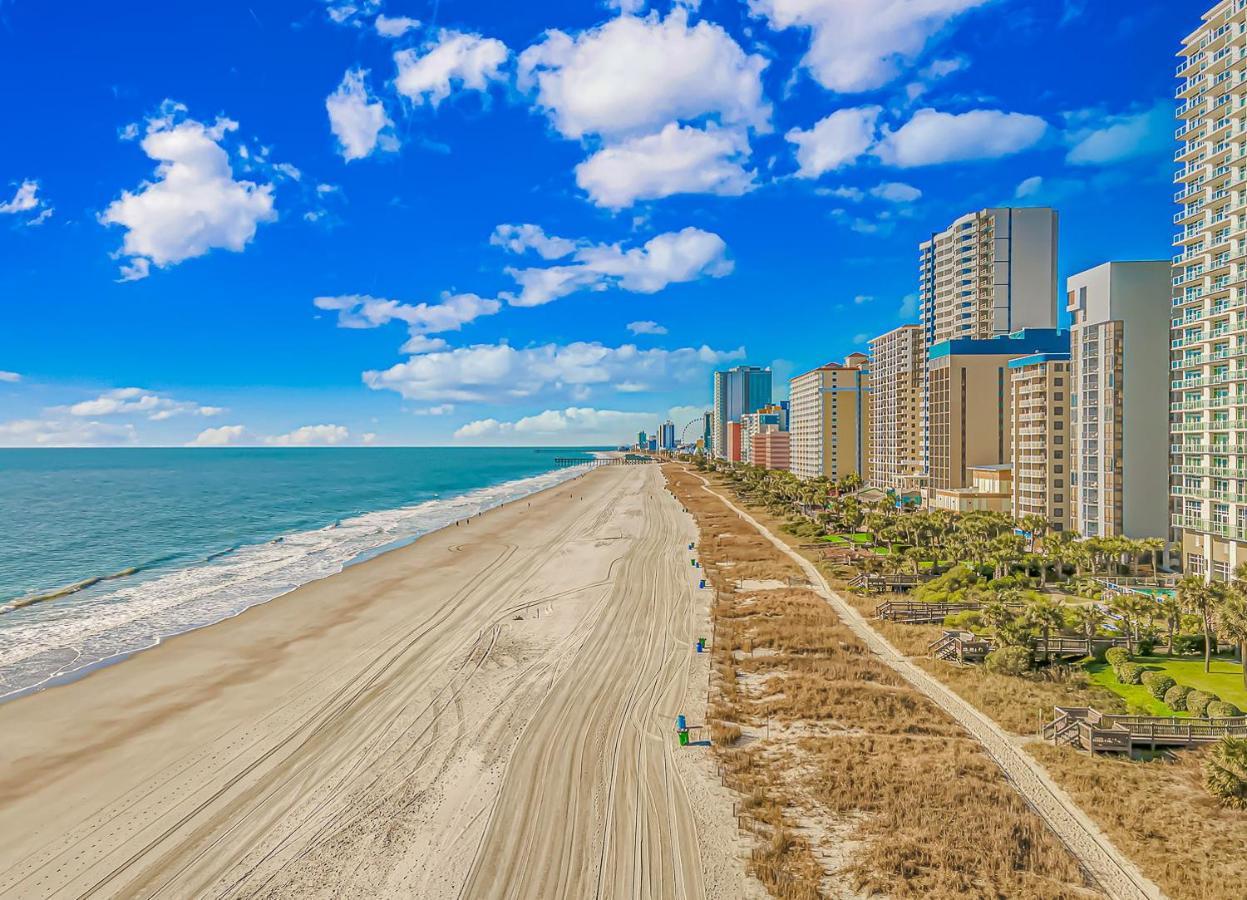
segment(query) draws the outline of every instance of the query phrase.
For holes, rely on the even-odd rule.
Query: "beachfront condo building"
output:
[[[676,449],[676,427],[674,423],[669,420],[660,426],[659,433],[659,441],[660,449],[669,451]]]
[[[743,415],[754,412],[772,402],[772,374],[770,369],[753,366],[739,366],[728,370],[714,372],[713,379],[712,430],[711,441],[713,454],[722,459],[729,459],[727,443],[729,422],[740,422]]]
[[[747,413],[741,417],[741,461],[750,464],[757,464],[752,457],[753,438],[768,428],[787,431],[787,411],[786,403],[782,406],[778,404],[770,404],[761,408],[757,412]]]
[[[770,470],[789,470],[791,457],[790,431],[781,430],[774,426],[767,426],[764,430],[753,436],[751,456],[753,465]]]
[[[1244,176],[1243,108],[1247,102],[1247,5],[1241,0],[1221,0],[1204,13],[1202,24],[1183,41],[1177,73],[1178,141],[1175,201],[1182,206],[1174,218],[1176,224],[1171,327],[1171,402],[1180,406],[1171,419],[1171,523],[1178,530],[1185,572],[1223,580],[1247,557],[1247,321],[1244,317],[1247,289],[1243,231],[1247,224],[1247,206],[1241,186]]]
[[[1069,353],[1068,333],[1054,329],[1026,329],[1016,333],[987,340],[961,339],[937,343],[928,352],[929,456],[927,499],[932,502],[936,491],[967,487],[970,483],[970,468],[975,467],[1011,464],[1010,430],[1011,396],[1008,364],[1010,360],[1037,353]]]
[[[921,449],[921,401],[924,378],[923,329],[917,325],[904,325],[870,341],[871,404],[869,466],[872,486],[905,494],[920,485],[923,463]]]
[[[1052,208],[989,208],[967,213],[920,245],[919,317],[923,333],[924,354],[938,343],[954,340],[985,340],[1027,329],[1053,329],[1057,327],[1057,287],[1058,213]],[[930,473],[930,384],[924,380],[922,419],[923,470]]]
[[[1108,262],[1067,279],[1067,309],[1070,314],[1071,389],[1070,394],[1071,528],[1085,537],[1167,537],[1169,530],[1169,498],[1155,487],[1169,481],[1169,413],[1157,399],[1169,393],[1169,370],[1157,362],[1168,357],[1172,269],[1169,261]],[[1171,402],[1173,413],[1202,410],[1206,399],[1229,395],[1228,387],[1211,389],[1195,388]],[[1214,487],[1204,476],[1174,474],[1174,493],[1199,497]]]
[[[1007,363],[1010,386],[1010,432],[1012,485],[1011,512],[1018,521],[1031,516],[1043,517],[1050,531],[1069,530],[1072,495],[1072,454],[1070,448],[1070,402],[1071,394],[1070,353],[1035,353],[1012,359]]]
[[[791,471],[802,479],[824,477],[835,480],[854,472],[865,481],[869,479],[869,452],[871,405],[871,380],[867,357],[859,352],[848,356],[843,365],[832,363],[795,377],[790,382],[789,418]]]

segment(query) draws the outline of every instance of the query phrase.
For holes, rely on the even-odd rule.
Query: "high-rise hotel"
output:
[[[905,325],[870,340],[870,369],[872,385],[870,441],[870,461],[871,483],[877,487],[905,494],[920,486],[923,464],[922,457],[921,402],[924,378],[922,329],[916,325]]]
[[[1179,531],[1185,572],[1225,579],[1240,562],[1247,561],[1247,315],[1247,262],[1244,258],[1245,197],[1244,193],[1245,117],[1247,97],[1247,0],[1222,0],[1203,16],[1203,24],[1183,41],[1178,68],[1177,189],[1174,200],[1182,206],[1176,218],[1171,330],[1171,523]]]
[[[770,369],[753,366],[738,366],[728,370],[715,372],[713,376],[713,403],[711,415],[711,445],[707,450],[720,459],[730,459],[729,426],[732,422],[739,423],[743,415],[754,412],[771,403],[772,387],[772,373]]]
[[[1058,213],[1052,208],[989,208],[966,214],[920,245],[919,309],[924,353],[928,358],[932,347],[943,342],[957,340],[986,340],[1027,329],[1054,329],[1057,324],[1057,277]],[[930,387],[928,375],[923,391],[921,441],[924,470],[931,471],[930,446],[931,433]]]

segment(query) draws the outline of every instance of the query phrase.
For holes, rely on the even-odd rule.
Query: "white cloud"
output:
[[[350,434],[347,428],[343,426],[330,424],[303,426],[283,435],[265,437],[265,443],[272,446],[300,447],[305,446],[331,446],[344,443],[349,440]]]
[[[17,383],[22,380],[22,376],[16,372],[0,370],[0,382],[7,383]]]
[[[875,297],[871,295],[856,295],[853,300],[854,305],[865,305],[871,303],[875,300]]]
[[[607,7],[618,10],[621,14],[630,15],[638,14],[644,10],[647,0],[606,0]]]
[[[132,444],[137,441],[137,434],[132,424],[120,424],[72,419],[67,420],[46,418],[16,420],[0,423],[0,446],[19,447],[50,447],[99,446]]]
[[[741,130],[710,127],[700,129],[671,122],[658,133],[628,139],[601,149],[575,168],[577,185],[586,191],[596,205],[616,210],[630,206],[638,200],[658,199],[678,194],[693,193],[738,196],[750,190],[755,174],[744,168],[750,152],[747,136]]]
[[[1111,116],[1095,116],[1095,121],[1090,126],[1076,127],[1069,136],[1073,145],[1067,156],[1067,162],[1074,165],[1105,165],[1141,156],[1166,152],[1171,145],[1174,113],[1173,104],[1168,101],[1160,101],[1148,109],[1130,114]],[[1090,120],[1089,114],[1075,117]]]
[[[903,319],[912,319],[917,315],[918,299],[917,295],[912,293],[904,296],[901,303],[897,314]]]
[[[633,335],[664,335],[668,334],[668,329],[656,322],[651,320],[637,321],[629,323],[626,327]]]
[[[665,18],[621,16],[573,36],[558,30],[548,31],[540,42],[524,50],[519,59],[519,88],[536,90],[536,104],[546,111],[555,127],[563,136],[576,139],[590,134],[617,138],[655,132],[673,121],[695,121],[711,115],[721,124],[746,126],[761,130],[769,128],[770,106],[765,102],[760,74],[768,63],[761,55],[747,55],[722,27],[705,21],[689,27],[686,11],[677,8]]]
[[[756,15],[765,17],[772,28],[778,30],[796,27],[810,30],[810,43],[802,62],[817,82],[830,90],[846,93],[866,91],[882,87],[892,81],[919,56],[937,34],[958,15],[970,9],[984,5],[991,0],[749,0],[750,9]]]
[[[394,83],[398,92],[418,105],[426,102],[435,107],[448,97],[455,86],[465,90],[486,91],[490,83],[503,77],[501,69],[509,57],[509,51],[502,41],[477,35],[442,29],[434,40],[424,45],[420,51],[406,49],[393,54],[398,73]]]
[[[544,268],[507,269],[522,289],[519,295],[505,293],[499,295],[515,306],[538,306],[582,290],[602,291],[614,287],[630,292],[649,294],[659,292],[671,284],[690,282],[706,277],[718,278],[729,275],[734,265],[726,256],[727,244],[716,234],[690,227],[677,232],[669,232],[654,237],[641,247],[624,250],[619,244],[579,245],[568,263]]]
[[[671,407],[668,411],[667,417],[677,426],[677,439],[681,438],[681,431],[692,422],[699,420],[708,411],[704,406],[691,405]],[[703,435],[700,428],[695,426],[689,429],[689,437],[695,440]]]
[[[922,191],[908,184],[896,182],[885,182],[871,189],[870,194],[879,199],[894,203],[911,203],[921,198]]]
[[[382,0],[324,0],[328,18],[336,24],[353,27],[362,27],[366,19],[370,18],[378,12],[382,5]]]
[[[615,444],[631,439],[639,430],[653,426],[657,416],[653,413],[604,410],[587,407],[568,407],[564,409],[551,409],[510,422],[502,422],[492,418],[474,421],[463,426],[455,432],[455,438],[463,442],[486,441],[505,437],[508,444],[535,445],[551,442],[567,445]]]
[[[418,28],[422,23],[418,20],[410,17],[402,16],[391,17],[383,14],[377,16],[374,22],[374,26],[377,33],[385,37],[395,38],[400,37],[408,31]]]
[[[872,336],[866,333],[859,333],[854,335],[853,340],[853,344],[866,344]]]
[[[625,382],[648,385],[650,389],[668,389],[672,383],[701,383],[710,367],[744,357],[743,347],[734,351],[719,351],[706,347],[671,350],[639,348],[630,344],[611,347],[595,342],[578,342],[566,345],[548,344],[517,349],[507,344],[481,344],[420,355],[382,371],[366,371],[363,375],[364,384],[376,390],[391,390],[410,400],[444,403],[512,402],[522,398],[551,394],[583,400],[596,388],[608,389]]]
[[[191,119],[180,119],[186,108],[167,102],[161,114],[148,120],[141,147],[157,164],[153,181],[143,182],[135,192],[125,191],[98,217],[103,225],[120,225],[127,230],[119,256],[130,257],[122,269],[122,281],[146,277],[152,264],[163,268],[202,255],[217,247],[239,252],[254,238],[258,224],[275,220],[273,185],[234,180],[228,153],[220,144],[226,134],[237,129],[237,123],[220,117],[210,126]]]
[[[879,116],[882,110],[879,106],[840,109],[819,121],[810,130],[792,129],[785,135],[787,141],[796,145],[796,154],[799,165],[798,177],[817,178],[823,174],[856,162],[874,144]]]
[[[1015,190],[1015,197],[1019,199],[1031,197],[1039,193],[1044,184],[1044,178],[1041,176],[1031,176],[1020,182]]]
[[[94,417],[120,415],[141,415],[153,421],[160,421],[180,415],[216,416],[224,412],[224,408],[204,405],[193,402],[176,400],[171,397],[136,387],[127,387],[107,391],[92,399],[61,407],[55,407],[54,411],[77,417]]]
[[[497,227],[490,238],[490,245],[500,246],[517,255],[532,250],[544,259],[551,260],[569,256],[578,246],[577,242],[563,238],[548,236],[541,227],[533,224],[504,224]]]
[[[37,181],[31,180],[25,180],[18,186],[12,199],[0,204],[0,214],[13,214],[35,210],[40,204],[37,194],[39,186]]]
[[[217,447],[234,445],[242,441],[245,436],[245,427],[240,425],[230,425],[206,429],[202,431],[191,441],[185,445],[189,447]]]
[[[313,304],[319,309],[338,312],[338,327],[357,329],[371,329],[397,321],[408,325],[410,338],[402,352],[415,353],[427,352],[445,348],[446,342],[439,338],[429,338],[431,334],[456,331],[479,318],[496,314],[503,306],[498,300],[482,298],[471,293],[452,295],[446,292],[438,303],[405,304],[400,301],[363,295],[322,296],[314,299]]]
[[[948,113],[926,108],[917,111],[910,120],[895,131],[887,131],[873,151],[883,162],[905,168],[953,162],[993,159],[1015,154],[1035,146],[1045,137],[1049,125],[1037,116],[993,110],[974,110],[959,114]]]
[[[383,103],[373,96],[366,83],[367,71],[356,68],[347,71],[340,85],[325,101],[332,132],[338,140],[341,154],[346,161],[367,158],[378,146],[384,151],[398,150],[398,141],[392,131],[393,123],[386,113]]]

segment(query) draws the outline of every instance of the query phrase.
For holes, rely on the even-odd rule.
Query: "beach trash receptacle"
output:
[[[703,578],[699,583],[699,588],[701,589],[705,589],[706,587],[706,582]]]
[[[680,746],[688,746],[689,742],[689,732],[686,730],[681,730],[679,733],[679,742]]]
[[[686,730],[687,728],[686,719],[685,715],[682,714],[677,716],[676,724],[677,730]]]

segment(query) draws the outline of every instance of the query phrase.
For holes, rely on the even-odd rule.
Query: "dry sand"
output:
[[[686,548],[695,526],[666,491],[656,466],[611,467],[449,529],[64,686],[0,706],[0,897],[207,897],[725,898],[758,896],[758,886],[745,877],[729,794],[719,786],[705,748],[678,748],[672,722],[683,711],[694,725],[704,705],[706,660],[690,649],[705,627],[708,592],[699,592]]]

